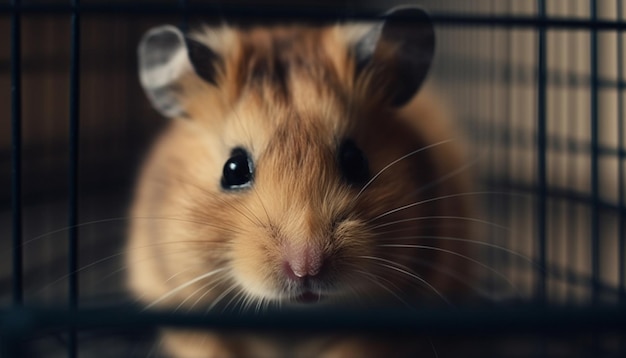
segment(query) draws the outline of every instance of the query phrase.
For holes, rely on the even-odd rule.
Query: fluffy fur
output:
[[[252,309],[258,304],[289,304],[306,289],[285,276],[285,262],[311,249],[322,257],[322,269],[306,288],[322,294],[321,303],[343,303],[403,305],[402,300],[416,306],[463,294],[472,278],[467,261],[442,250],[468,255],[468,246],[458,241],[432,239],[427,237],[469,237],[466,222],[440,217],[470,217],[469,195],[426,201],[432,198],[468,192],[467,174],[449,175],[464,166],[456,141],[434,144],[456,138],[435,100],[424,92],[400,110],[388,105],[388,93],[392,90],[394,65],[369,66],[355,76],[358,67],[350,47],[354,31],[345,26],[294,26],[238,30],[230,28],[204,29],[193,37],[222,55],[215,87],[191,75],[182,78],[177,93],[188,118],[173,120],[154,146],[139,179],[132,212],[133,220],[128,247],[129,287],[149,307],[192,309],[203,312],[209,309]],[[169,331],[163,336],[167,351],[182,357],[269,356],[361,356],[378,352],[357,339],[330,341],[303,340],[299,348],[287,353],[279,340],[191,332]],[[388,167],[361,193],[361,186],[346,184],[337,163],[337,151],[343,139],[351,138],[366,155],[372,176],[394,161],[419,148],[435,145]],[[221,170],[234,147],[246,148],[255,163],[254,185],[247,190],[227,191],[220,187]],[[395,47],[389,43],[376,55],[393,62]],[[405,244],[436,247],[431,249],[392,246]],[[420,276],[431,288],[410,275]]]

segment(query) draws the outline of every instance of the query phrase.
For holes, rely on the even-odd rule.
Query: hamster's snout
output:
[[[324,262],[324,258],[321,250],[313,245],[308,245],[301,247],[297,247],[289,246],[286,251],[283,267],[286,275],[290,280],[299,281],[309,277],[313,277],[319,274],[320,271]]]

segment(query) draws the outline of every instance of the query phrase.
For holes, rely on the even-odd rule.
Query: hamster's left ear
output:
[[[413,7],[400,7],[393,9],[386,13],[383,22],[374,24],[352,26],[347,29],[352,52],[356,63],[356,76],[367,79],[365,85],[389,102],[393,106],[398,107],[404,105],[416,94],[427,75],[435,51],[435,40],[434,29],[429,17],[422,9]]]
[[[188,110],[184,99],[197,90],[198,86],[218,87],[219,75],[222,68],[222,58],[217,52],[200,42],[186,37],[176,27],[169,25],[152,28],[143,36],[138,49],[139,71],[140,81],[153,106],[164,116],[173,118],[188,117]]]

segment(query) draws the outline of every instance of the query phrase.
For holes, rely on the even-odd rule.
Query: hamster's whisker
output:
[[[81,273],[97,265],[124,255],[128,250],[124,250],[108,256],[97,260],[89,264],[84,265],[71,273],[67,273],[48,283],[42,288],[37,291],[34,295],[42,295],[45,291],[49,289],[53,286],[75,274]],[[189,248],[189,250],[170,251],[166,255],[187,253],[192,248]],[[138,249],[153,246],[157,246],[160,244],[152,244],[141,247],[136,247],[133,249]],[[154,256],[146,258],[139,262],[158,257],[158,255],[154,255]],[[121,271],[128,268],[131,265],[126,265]],[[121,270],[117,269],[119,270],[115,270],[113,274],[114,274]],[[101,279],[104,280],[105,278]]]
[[[209,221],[203,221],[183,219],[175,217],[133,217],[129,219],[136,220],[168,220],[190,224],[204,226],[235,234],[243,234],[243,231],[236,229],[232,227],[228,227],[224,225],[220,225],[208,222]],[[203,219],[202,217],[199,218]]]
[[[392,283],[390,281],[383,278],[377,275],[358,269],[353,272],[356,272],[362,274],[364,278],[380,287],[381,288],[391,294],[391,295],[409,308],[414,308],[394,291],[379,281],[382,280]]]
[[[191,312],[194,307],[208,294],[214,289],[229,278],[230,278],[230,275],[225,274],[210,283],[214,285],[208,289],[199,297],[196,300],[191,306],[188,311]]]
[[[480,241],[467,239],[458,237],[441,236],[429,235],[418,235],[414,236],[410,236],[391,238],[384,238],[385,241],[389,241],[394,242],[398,240],[426,239],[440,240],[453,241],[467,243],[495,249],[508,254],[515,256],[525,261],[533,266],[538,270],[545,273],[545,269],[543,268],[536,262],[526,255],[503,246],[487,242]]]
[[[172,217],[142,216],[133,217],[127,216],[118,217],[95,220],[87,222],[80,223],[76,225],[59,228],[26,240],[22,242],[22,248],[44,238],[75,228],[80,228],[92,225],[114,222],[119,222],[135,220],[157,220],[172,221],[192,224],[205,226],[233,233],[242,234],[242,232],[229,227],[214,224],[207,222],[203,222]]]
[[[225,199],[214,193],[207,190],[200,186],[181,177],[180,176],[171,177],[183,184],[189,185],[198,190],[203,194],[210,198],[218,201],[222,204],[227,205],[247,219],[252,223],[256,225],[262,225],[262,223],[258,217],[254,213],[244,206],[247,210],[252,216],[252,218],[244,213],[231,202]],[[162,178],[152,178],[152,180],[156,180],[160,182],[166,182],[166,179]]]
[[[253,295],[249,293],[244,289],[242,287],[241,292],[242,290],[242,295],[239,303],[240,307],[239,312],[242,313],[249,311],[250,307],[254,301],[254,299]]]
[[[489,221],[477,218],[460,216],[449,216],[441,215],[439,216],[423,216],[392,221],[384,223],[371,227],[373,230],[397,224],[415,221],[428,220],[454,220],[467,221],[484,224],[489,226],[503,230],[509,232],[512,230],[505,226],[500,225],[494,222]]]
[[[435,358],[439,358],[439,356],[434,344],[431,338],[432,337],[427,337],[428,341],[429,341],[433,351],[434,355]]]
[[[121,273],[128,269],[132,264],[125,264],[121,268],[117,269],[106,275],[97,281],[96,280],[96,284],[100,284],[116,275]],[[164,281],[164,283],[167,283],[176,277],[184,272],[191,270],[194,267],[187,267],[186,269],[179,271],[175,274],[170,276],[169,278]],[[150,257],[139,260],[133,262],[133,264],[139,262],[144,262],[153,259],[159,258],[163,255],[161,254],[157,255],[154,255]],[[188,251],[177,251],[173,254],[186,254]],[[169,252],[166,254],[169,256]]]
[[[398,229],[383,231],[376,231],[376,235],[379,236],[387,236],[391,234],[407,233],[405,234],[410,235],[411,235],[415,233],[416,229],[415,227],[406,227]],[[433,228],[438,228],[442,227],[449,228],[455,227],[455,225],[448,223],[442,223],[438,225],[431,224],[429,225],[422,225],[418,228],[422,229]]]
[[[448,139],[446,140],[440,141],[420,148],[409,153],[404,155],[401,157],[391,162],[384,167],[373,176],[361,189],[353,199],[352,202],[356,201],[367,188],[383,173],[388,169],[399,162],[416,154],[434,147],[454,141],[454,139]]]
[[[255,186],[252,187],[252,188],[264,212],[265,213],[268,225],[271,225],[272,222],[270,218],[269,214],[265,205]]]
[[[163,282],[164,284],[167,283],[176,277],[184,272],[191,270],[194,267],[188,267],[184,269],[183,269],[172,275],[164,281]],[[140,296],[133,302],[136,304],[140,302],[140,300],[144,298],[145,296],[145,294],[144,294]]]
[[[247,292],[245,294],[245,298],[243,302],[243,306],[242,309],[243,311],[247,311],[249,310],[251,305],[254,303],[255,297],[251,294]]]
[[[214,308],[231,292],[239,286],[238,283],[234,283],[230,286],[217,297],[205,311],[205,314],[209,312]]]
[[[348,288],[353,292],[353,296],[344,295],[341,297],[343,301],[340,301],[349,305],[353,305],[355,296],[358,299],[357,302],[362,302],[367,305],[376,300],[376,297],[370,292],[362,287],[358,287],[353,285],[349,285]]]
[[[237,303],[242,296],[243,294],[243,288],[239,287],[238,287],[236,292],[226,304],[223,308],[222,311],[222,312],[226,312],[229,305],[234,302],[233,306],[233,310],[236,308],[237,304]]]
[[[237,311],[240,314],[244,313],[243,312],[242,307],[243,309],[243,302],[246,296],[246,295],[245,291],[241,288],[240,287],[239,291],[235,297],[237,297],[237,298],[233,305],[233,312]]]
[[[257,299],[257,303],[254,311],[257,315],[261,312],[263,304],[265,300],[265,297],[259,297],[261,298]]]
[[[153,345],[152,343],[152,347],[148,352],[146,356],[146,358],[150,358],[154,356],[155,357],[160,358],[160,356],[156,356],[157,352],[160,351],[163,344],[164,343],[162,339],[157,339]]]
[[[259,218],[246,206],[245,205],[241,206],[253,217],[251,217],[245,213],[237,207],[232,203],[228,202],[227,201],[217,197],[214,197],[218,200],[221,201],[222,204],[226,204],[231,208],[241,215],[244,218],[254,225],[261,226],[263,226],[263,224]],[[200,213],[196,213],[197,217],[205,218],[204,216],[202,215],[197,215]],[[209,217],[205,217],[209,220],[215,218]]]
[[[221,203],[227,205],[231,208],[236,211],[244,217],[253,224],[263,226],[262,222],[254,212],[244,205],[243,207],[248,213],[251,217],[247,215],[238,208],[235,204],[228,200],[215,193],[208,190],[199,185],[179,176],[173,176],[172,178],[176,179],[181,183],[189,185],[195,188],[208,197],[215,199]],[[166,179],[161,178],[162,181]],[[212,217],[208,219],[213,219]]]
[[[214,275],[223,271],[227,270],[227,267],[221,267],[223,268],[216,269],[200,275],[190,280],[185,283],[180,285],[169,291],[152,302],[145,307],[142,311],[150,309],[156,305],[177,293],[186,288],[200,281],[213,276]]]
[[[358,256],[358,258],[373,260],[377,265],[396,271],[414,279],[421,283],[427,287],[431,290],[445,302],[449,305],[453,306],[451,302],[440,292],[423,278],[416,274],[412,272],[409,268],[399,264],[393,261],[379,257],[363,255],[364,256]]]
[[[470,285],[467,278],[460,275],[463,272],[452,270],[448,267],[441,267],[441,265],[434,264],[432,260],[427,260],[416,257],[412,255],[398,253],[392,256],[395,257],[407,259],[414,263],[418,265],[427,267],[431,269],[446,275],[450,276],[474,291],[481,296],[487,298],[491,298],[492,294],[479,287],[474,285]]]
[[[466,192],[460,193],[441,196],[418,201],[413,203],[401,206],[387,211],[373,218],[368,220],[368,222],[373,222],[381,218],[395,213],[410,208],[429,203],[452,198],[456,198],[468,196],[491,195],[506,195],[513,196],[528,197],[528,195],[517,193],[506,192],[490,191],[476,191],[474,192]]]
[[[163,283],[167,283],[172,280],[176,277],[183,273],[188,271],[192,269],[192,267],[188,267],[184,269],[177,272],[166,279]]]
[[[134,303],[135,305],[140,304],[142,304],[142,302],[146,294],[142,294],[144,295],[140,295],[135,299]],[[218,276],[218,279],[214,281],[211,281],[211,283],[222,280]],[[174,313],[175,312],[181,307],[177,307],[174,309]],[[196,292],[193,293],[193,294],[188,297],[188,298],[194,295],[195,295]],[[181,305],[178,306],[182,306],[182,303]],[[191,310],[192,309],[188,310],[191,311]],[[166,281],[167,283],[167,280]],[[196,302],[197,304],[197,301]],[[193,305],[192,306],[193,308]]]
[[[412,195],[416,195],[425,191],[433,187],[442,183],[442,182],[462,173],[478,163],[481,159],[479,154],[475,159],[465,164],[442,176],[437,179],[430,182],[422,186],[413,192]]]
[[[26,240],[22,242],[22,248],[34,242],[46,237],[69,230],[73,228],[80,228],[85,226],[111,222],[120,221],[129,221],[133,219],[133,218],[125,216],[123,217],[119,217],[109,218],[80,223],[75,225],[63,227],[63,228],[53,230],[48,232]]]
[[[194,296],[201,291],[205,289],[205,288],[214,284],[214,281],[210,281],[210,282],[201,286],[185,298],[174,308],[173,313],[174,313],[179,309],[188,301]],[[190,311],[192,310],[193,306],[191,306],[189,310]],[[209,291],[211,290],[206,290]]]
[[[188,310],[190,312],[192,311],[194,306],[207,294],[214,288],[216,287],[224,276],[225,275],[220,275],[215,278],[209,282],[203,285],[190,294],[183,300],[174,308],[173,312],[175,312],[179,309],[188,301],[198,293],[201,291],[205,290],[205,292],[192,304]],[[213,286],[206,290],[204,289],[210,286]]]
[[[379,247],[409,248],[431,250],[445,253],[456,256],[462,258],[482,267],[487,270],[496,275],[505,281],[513,288],[518,296],[521,297],[523,296],[519,290],[510,280],[507,276],[492,267],[481,262],[466,255],[450,250],[441,248],[434,246],[425,245],[403,244],[380,244]]]
[[[240,313],[242,313],[246,311],[248,306],[248,303],[250,299],[250,294],[246,292],[243,290],[244,292],[242,296],[242,298],[239,304],[240,306]]]

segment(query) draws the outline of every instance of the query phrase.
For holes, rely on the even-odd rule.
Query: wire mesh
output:
[[[513,336],[521,333],[534,337],[530,356],[552,356],[553,335],[569,335],[571,341],[580,336],[597,333],[579,356],[619,356],[624,353],[623,343],[610,334],[623,333],[626,310],[614,302],[626,303],[625,235],[624,162],[626,155],[623,140],[623,32],[626,28],[621,1],[617,1],[617,19],[608,19],[598,16],[598,2],[589,0],[589,19],[549,16],[549,1],[537,0],[535,13],[524,15],[502,13],[469,15],[459,11],[432,13],[432,20],[445,30],[462,31],[475,42],[481,33],[491,34],[487,57],[498,57],[497,46],[505,39],[505,70],[492,66],[473,74],[466,71],[457,78],[461,87],[480,79],[488,83],[491,100],[497,95],[504,98],[504,103],[491,102],[486,117],[468,121],[467,127],[475,143],[489,147],[489,172],[498,172],[501,161],[509,161],[500,176],[486,177],[485,188],[532,196],[517,200],[497,197],[487,201],[491,211],[498,212],[505,221],[524,225],[524,219],[533,223],[532,248],[539,271],[530,269],[532,287],[531,301],[540,305],[511,307],[472,308],[453,310],[426,310],[415,312],[368,312],[367,316],[347,312],[295,312],[245,316],[225,314],[203,316],[145,313],[124,309],[102,310],[77,310],[80,305],[80,204],[81,88],[81,20],[86,16],[128,16],[128,19],[175,14],[185,29],[192,14],[249,20],[255,18],[279,20],[375,19],[380,12],[366,9],[350,12],[334,7],[305,7],[210,4],[182,1],[173,4],[133,3],[99,4],[73,1],[69,4],[42,4],[14,0],[9,4],[0,4],[0,15],[11,18],[11,143],[12,281],[12,304],[0,313],[0,325],[4,353],[10,356],[25,356],[24,337],[36,337],[44,332],[56,332],[69,357],[77,357],[81,342],[80,334],[95,327],[113,329],[120,327],[138,329],[160,325],[225,329],[326,331],[330,329],[375,332],[386,332],[402,329],[420,334]],[[22,50],[21,17],[42,14],[70,17],[70,29],[68,169],[67,293],[68,309],[22,309],[24,286],[22,194]],[[559,83],[563,86],[588,86],[589,96],[588,124],[589,142],[572,135],[568,127],[558,136],[550,131],[551,87]],[[589,75],[560,76],[549,68],[550,38],[556,31],[585,32],[589,37]],[[581,218],[589,222],[589,240],[566,245],[566,262],[577,262],[581,250],[589,249],[589,271],[558,265],[552,259],[553,217]],[[551,178],[551,154],[560,152],[570,156],[568,179],[581,176],[576,155],[588,155],[588,192],[555,185]],[[602,91],[608,88],[617,90],[617,143],[614,147],[602,141],[601,105]],[[617,215],[615,248],[617,265],[616,284],[609,283],[603,273],[603,238],[612,232],[603,226],[607,211]],[[516,52],[510,39],[526,30],[533,34],[534,59],[531,74],[525,77],[511,63]],[[601,76],[601,35],[607,32],[616,32],[616,78]],[[528,127],[515,112],[517,88],[524,81],[531,87],[536,121]],[[569,303],[576,303],[579,288],[588,292],[592,306],[544,306],[556,292],[551,286],[555,282],[565,282]],[[617,158],[617,199],[602,196],[602,159]],[[490,252],[488,261],[491,266],[507,268],[513,275],[523,276],[528,267],[506,254]],[[533,153],[534,180],[521,180],[516,168],[525,156],[509,154],[521,148]],[[579,236],[578,227],[563,218],[565,238]],[[515,218],[516,210],[526,206],[535,208],[532,218]],[[477,57],[482,45],[468,41],[465,51]],[[478,92],[471,92],[466,101],[476,106],[484,100]],[[490,276],[492,292],[500,292],[505,284]],[[489,232],[493,246],[499,243],[497,229]],[[503,115],[514,118],[498,123],[489,119]],[[496,83],[503,82],[507,93],[499,93]],[[558,203],[566,203],[563,210],[554,209]],[[335,317],[329,328],[328,317]],[[492,356],[507,356],[497,352]]]

